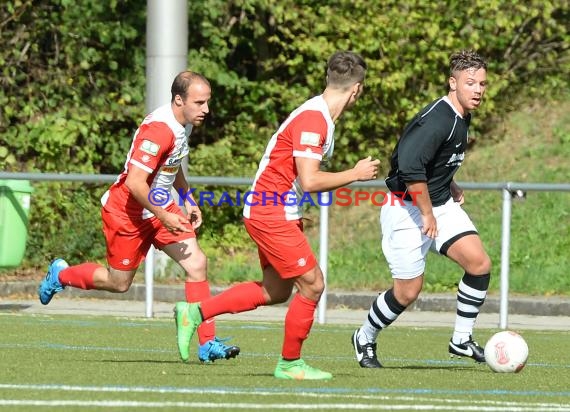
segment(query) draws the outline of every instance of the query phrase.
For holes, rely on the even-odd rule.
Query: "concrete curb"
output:
[[[508,303],[508,312],[512,314],[542,316],[568,316],[570,312],[570,297],[544,297],[510,296]],[[133,284],[128,292],[121,294],[92,290],[88,291],[72,288],[67,288],[59,295],[63,298],[78,298],[146,301],[146,290],[144,284]],[[368,310],[372,301],[378,296],[378,291],[368,292],[349,292],[332,290],[327,292],[327,307]],[[421,295],[407,311],[438,312],[455,312],[456,299],[454,294],[426,294]],[[11,282],[0,282],[0,298],[12,298],[16,296],[36,296],[38,283],[29,281],[21,282],[9,281]],[[184,299],[184,291],[181,283],[180,285],[155,285],[153,293],[154,301],[159,302],[173,303]],[[500,303],[498,296],[489,296],[482,309],[482,313],[499,313]],[[212,287],[212,294],[220,293],[224,288]]]

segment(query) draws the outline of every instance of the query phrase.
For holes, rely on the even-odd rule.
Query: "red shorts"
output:
[[[302,275],[315,267],[318,264],[312,250],[303,232],[303,225],[301,220],[289,221],[262,221],[243,218],[246,229],[250,236],[257,245],[260,262],[262,268],[271,265],[283,279],[293,278]]]
[[[101,213],[103,224],[103,231],[106,239],[107,261],[110,267],[119,270],[132,270],[137,268],[145,257],[151,245],[154,245],[158,250],[167,245],[180,242],[197,236],[194,231],[173,233],[169,232],[155,216],[145,219],[132,217],[114,210],[109,210],[103,207]],[[181,210],[175,203],[171,203],[165,210],[186,217]],[[188,227],[192,229],[190,223]]]

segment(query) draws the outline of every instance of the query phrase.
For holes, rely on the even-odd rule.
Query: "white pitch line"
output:
[[[160,408],[210,408],[214,409],[221,408],[244,409],[286,409],[297,410],[301,409],[308,410],[318,409],[343,410],[418,410],[422,411],[437,410],[445,410],[456,411],[458,407],[462,410],[469,411],[500,412],[533,412],[537,410],[534,406],[524,407],[481,407],[469,405],[444,406],[438,405],[405,405],[399,404],[395,405],[381,404],[372,405],[360,404],[294,404],[224,403],[198,402],[152,402],[130,401],[85,401],[63,400],[40,401],[30,400],[0,400],[0,406],[54,406],[61,407],[70,406],[91,407]],[[562,409],[541,409],[545,411],[570,411],[570,407]]]
[[[425,405],[414,405],[414,409],[421,410],[427,409],[431,411],[437,402],[440,409],[453,410],[458,408],[466,410],[497,411],[524,411],[529,410],[534,411],[538,410],[549,411],[570,411],[570,404],[548,403],[528,403],[509,401],[495,401],[489,400],[471,401],[469,406],[461,405],[466,401],[458,399],[426,397],[379,395],[373,395],[353,393],[332,393],[298,392],[256,391],[255,396],[291,396],[308,397],[324,399],[331,399],[338,398],[347,399],[379,401],[402,402],[423,402]],[[0,389],[31,390],[43,391],[92,392],[123,393],[157,393],[188,394],[239,395],[252,395],[251,391],[240,389],[178,388],[172,387],[87,386],[69,385],[12,384],[0,384]],[[359,409],[371,407],[384,409],[382,405],[361,405],[352,409]],[[303,404],[295,404],[299,407],[308,408]],[[453,404],[453,406],[444,406],[443,404]],[[399,409],[392,404],[391,408]],[[255,404],[249,404],[253,409]],[[221,404],[214,404],[218,406],[224,406]],[[412,406],[406,406],[408,410]]]

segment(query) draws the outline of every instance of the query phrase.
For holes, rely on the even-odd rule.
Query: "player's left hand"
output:
[[[454,201],[460,205],[464,204],[464,191],[454,182],[453,181],[450,187],[452,197]]]
[[[188,212],[188,218],[191,223],[194,230],[198,229],[201,225],[202,223],[202,215],[200,209],[196,206],[192,206]]]

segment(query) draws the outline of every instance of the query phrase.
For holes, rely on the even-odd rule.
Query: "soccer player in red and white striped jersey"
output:
[[[269,141],[244,208],[244,223],[249,234],[257,245],[263,276],[261,282],[247,282],[236,285],[198,304],[176,303],[176,310],[188,321],[186,327],[179,322],[179,335],[189,342],[197,325],[222,313],[237,313],[252,310],[261,305],[271,305],[286,302],[296,288],[285,318],[284,340],[280,359],[274,372],[276,379],[330,379],[332,374],[307,365],[300,356],[304,340],[308,337],[314,318],[314,312],[325,286],[323,274],[303,232],[301,202],[304,193],[329,191],[356,181],[364,181],[376,178],[379,161],[368,157],[361,160],[351,169],[334,173],[321,170],[321,163],[333,154],[335,123],[346,109],[350,108],[362,94],[367,66],[363,59],[355,53],[342,51],[331,55],[327,66],[326,87],[322,94],[310,99],[293,111]]]
[[[188,302],[197,302],[210,296],[210,289],[207,277],[207,259],[197,242],[195,230],[202,224],[201,212],[189,191],[185,175],[181,167],[182,161],[189,153],[188,140],[192,127],[201,125],[209,112],[208,104],[211,97],[211,85],[205,77],[195,72],[186,71],[177,75],[171,86],[171,102],[156,109],[146,117],[135,133],[122,173],[102,198],[102,218],[107,250],[107,267],[94,263],[84,263],[69,267],[65,260],[58,258],[51,263],[38,291],[40,300],[44,304],[48,304],[56,293],[69,286],[82,289],[97,289],[124,294],[130,287],[138,268],[152,244],[162,250],[186,271],[185,295]],[[215,336],[215,322],[205,322],[198,331],[200,345],[198,352],[199,359],[206,362],[238,356],[239,347],[226,345]],[[172,199],[173,188],[184,195],[185,214]]]

